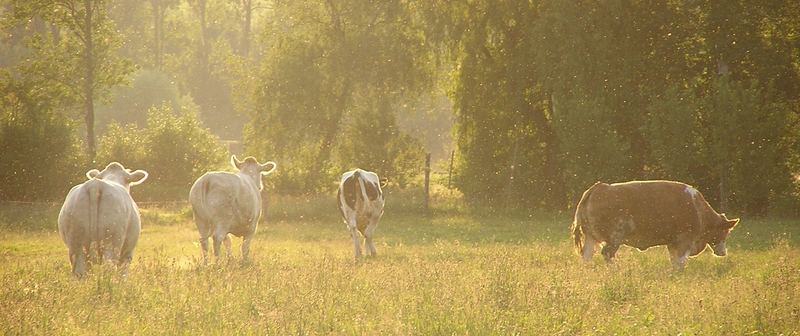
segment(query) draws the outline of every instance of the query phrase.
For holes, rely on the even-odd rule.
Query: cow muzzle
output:
[[[711,245],[714,255],[718,256],[723,257],[727,255],[727,251],[725,242],[724,241],[722,242],[717,244],[713,244]]]

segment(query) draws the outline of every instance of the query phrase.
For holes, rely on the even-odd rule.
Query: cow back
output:
[[[131,225],[140,226],[138,208],[125,187],[112,182],[96,179],[92,179],[72,188],[68,194],[63,205],[58,218],[59,231],[64,242],[77,241],[85,243],[104,239],[107,234],[125,235]],[[91,188],[95,189],[97,199],[90,199]]]

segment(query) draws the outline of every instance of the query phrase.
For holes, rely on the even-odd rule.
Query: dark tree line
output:
[[[443,2],[432,5],[429,12],[437,23],[432,35],[455,52],[457,72],[453,89],[459,156],[459,187],[472,202],[565,208],[573,203],[585,188],[597,180],[610,181],[653,178],[677,179],[698,185],[717,202],[756,214],[794,203],[795,195],[798,83],[798,21],[799,5],[789,1],[763,3],[698,1],[473,1],[469,3]]]
[[[797,202],[799,69],[798,37],[800,5],[791,1],[505,1],[415,1],[153,0],[147,1],[53,0],[22,1],[6,0],[2,2],[4,46],[0,52],[3,126],[0,136],[6,149],[23,133],[32,148],[53,148],[75,168],[95,156],[95,131],[118,135],[123,126],[107,126],[114,121],[148,127],[148,110],[194,113],[223,139],[243,139],[246,152],[283,163],[274,185],[281,192],[301,193],[328,190],[340,171],[360,165],[390,176],[401,185],[415,183],[427,147],[438,140],[451,119],[457,162],[456,186],[471,204],[533,208],[567,209],[592,182],[658,178],[681,180],[696,185],[721,207],[756,213],[792,209]],[[67,146],[35,146],[43,129],[32,129],[38,123],[51,126]],[[24,166],[14,153],[0,162],[13,172]],[[454,116],[438,103],[448,97]],[[99,148],[103,159],[110,150]],[[84,153],[70,153],[81,146]]]

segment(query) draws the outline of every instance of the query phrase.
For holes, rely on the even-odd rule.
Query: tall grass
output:
[[[593,265],[582,265],[568,240],[569,215],[464,213],[455,205],[427,213],[400,206],[411,199],[392,201],[379,227],[377,239],[378,257],[358,262],[353,261],[351,242],[331,197],[316,199],[270,197],[269,209],[253,244],[252,262],[242,265],[238,250],[233,257],[202,267],[190,212],[185,208],[143,209],[144,228],[128,278],[123,280],[112,267],[95,266],[85,282],[71,278],[66,251],[54,229],[53,210],[1,210],[0,236],[0,329],[9,334],[388,334],[459,335],[560,334],[680,334],[689,335],[798,334],[800,327],[800,224],[796,221],[745,218],[729,239],[729,257],[717,258],[707,252],[690,261],[685,272],[673,273],[665,248],[654,248],[643,253],[627,248],[620,249],[616,265],[604,265],[598,255]],[[36,229],[19,229],[5,222],[20,217]]]

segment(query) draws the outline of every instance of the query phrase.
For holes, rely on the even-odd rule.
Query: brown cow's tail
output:
[[[597,182],[584,192],[576,208],[575,216],[571,228],[575,247],[578,254],[581,254],[583,249],[585,235],[582,228],[587,220],[586,215],[588,199],[591,194],[601,182]]]
[[[584,235],[581,227],[582,226],[577,223],[577,218],[573,223],[572,228],[572,232],[574,240],[574,245],[578,254],[582,254],[581,253],[583,249],[583,241]]]
[[[93,239],[96,242],[97,256],[98,260],[102,260],[102,243],[101,226],[99,222],[99,216],[100,202],[102,194],[101,183],[99,180],[93,179],[87,184],[89,197],[89,229],[91,233],[90,235],[94,238],[89,240],[89,245]]]

